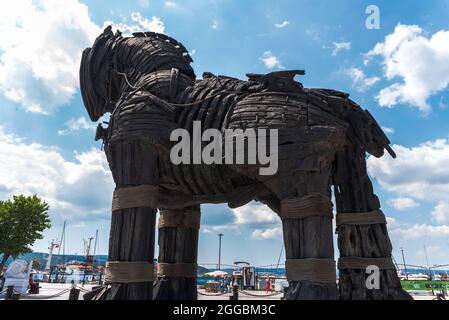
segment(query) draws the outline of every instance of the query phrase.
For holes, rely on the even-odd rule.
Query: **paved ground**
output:
[[[37,295],[28,295],[20,299],[25,300],[68,300],[69,296],[70,284],[41,283],[40,293]],[[282,293],[276,294],[266,295],[265,292],[250,292],[246,291],[239,292],[239,300],[280,300],[282,296]],[[223,294],[211,293],[206,293],[204,289],[198,289],[198,300],[228,300],[231,295],[230,293]],[[415,300],[432,300],[434,296],[423,294],[413,296]],[[81,300],[84,289],[90,291],[93,286],[91,285],[87,285],[83,286],[79,284],[78,287],[81,290],[80,295]]]
[[[267,295],[262,291],[253,291],[249,292],[245,290],[246,291],[239,292],[239,300],[280,300],[283,295],[282,293],[275,293]],[[229,293],[223,294],[206,293],[204,289],[198,289],[198,300],[229,300],[229,297],[233,294]]]
[[[40,290],[39,294],[28,295],[20,299],[25,300],[69,300],[69,292],[72,284],[47,283],[40,283]],[[82,300],[83,290],[91,291],[93,285],[88,285],[82,286],[80,283],[76,286],[81,290],[79,299]]]

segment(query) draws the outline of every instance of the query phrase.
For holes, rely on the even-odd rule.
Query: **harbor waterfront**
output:
[[[416,280],[418,281],[402,281],[401,283],[406,290],[410,293],[414,300],[436,300],[436,293],[444,287],[447,293],[449,289],[449,281],[440,281],[444,283],[439,283],[439,281],[432,281],[432,282]],[[43,282],[38,284],[40,285],[39,294],[26,294],[19,298],[22,300],[70,300],[70,290],[73,286],[69,283],[47,283]],[[284,297],[282,292],[275,292],[268,294],[260,290],[254,291],[244,290],[239,293],[239,300],[280,300]],[[198,292],[198,300],[229,300],[233,293],[209,293],[199,285]],[[75,287],[80,290],[79,300],[83,299],[82,295],[92,290],[97,285],[89,284],[79,284]],[[6,298],[5,292],[0,293],[0,302]]]
[[[0,299],[45,300],[73,300],[92,299],[92,294],[101,288],[105,288],[105,268],[107,264],[108,256],[91,254],[91,243],[95,238],[93,250],[95,252],[98,235],[87,240],[83,240],[85,244],[85,255],[75,255],[65,254],[64,242],[65,222],[59,241],[52,240],[48,253],[42,253],[36,252],[24,254],[15,259],[7,258],[3,272],[3,276],[0,280]],[[282,249],[276,263],[259,266],[253,266],[250,262],[242,261],[227,263],[221,261],[221,238],[223,234],[219,233],[218,263],[199,263],[196,269],[196,300],[283,300],[288,289],[289,285],[286,275],[285,263],[281,263]],[[405,263],[405,255],[402,249],[403,264],[396,263],[396,259],[392,256],[402,288],[415,300],[445,300],[449,292],[449,276],[448,264],[428,266],[409,265]],[[155,258],[152,265],[156,274],[160,266],[159,261]],[[335,271],[337,276],[336,283],[339,286],[339,269]],[[57,255],[52,252],[57,248],[59,249]]]
[[[263,267],[253,267],[247,262],[240,261],[233,264],[222,264],[223,268],[215,270],[216,264],[208,267],[198,266],[197,283],[197,300],[203,300],[283,300],[288,283],[285,274],[285,269],[283,265],[271,265]],[[99,263],[96,267],[88,266],[85,262],[73,260],[63,265],[59,264],[51,267],[49,272],[29,269],[31,279],[27,289],[20,292],[17,286],[13,291],[14,299],[29,300],[83,300],[83,296],[102,286],[104,282],[104,263]],[[424,268],[413,268],[409,266],[407,274],[398,267],[398,276],[401,280],[402,288],[408,292],[415,300],[444,300],[449,292],[449,285],[448,270],[429,271]],[[7,279],[4,284],[0,283],[0,299],[11,299],[8,295],[8,288],[11,283]],[[58,255],[51,255],[55,262],[59,260]],[[91,260],[92,264],[96,262],[96,258]],[[33,257],[40,256],[33,253]],[[154,265],[157,269],[157,260]]]

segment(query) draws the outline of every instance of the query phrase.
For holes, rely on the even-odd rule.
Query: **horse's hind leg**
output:
[[[196,279],[197,271],[197,260],[198,238],[200,222],[200,205],[195,206],[174,210],[160,210],[161,215],[159,221],[159,243],[158,276],[154,288],[154,299],[159,300],[197,300],[197,283]]]
[[[373,191],[372,185],[366,170],[365,151],[355,146],[346,146],[345,150],[337,153],[334,165],[334,187],[337,210],[338,247],[340,251],[339,270],[339,284],[340,298],[346,300],[362,300],[411,299],[410,295],[402,289],[391,256],[392,247],[387,231],[385,218],[380,210],[380,203]],[[379,270],[377,282],[379,287],[373,286],[377,281],[366,283],[371,272],[366,273],[369,265],[376,266]]]
[[[286,274],[290,284],[285,299],[292,300],[334,300],[338,298],[336,282],[336,273],[334,255],[332,225],[332,208],[330,199],[329,180],[329,167],[315,172],[305,171],[289,171],[285,177],[280,176],[267,183],[273,189],[279,188],[277,193],[281,200],[280,210],[279,214],[282,220],[283,232],[286,255]],[[286,181],[292,181],[292,185],[287,185]]]

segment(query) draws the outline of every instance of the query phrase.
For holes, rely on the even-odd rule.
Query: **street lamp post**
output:
[[[405,260],[404,253],[404,249],[402,247],[400,248],[401,252],[403,261],[405,276],[406,276],[406,280],[408,280],[408,276]]]
[[[427,266],[428,276],[431,277],[429,263],[427,253],[426,245],[424,245],[424,250]]]
[[[218,262],[218,270],[221,270],[221,239],[223,235],[222,233],[218,233],[219,241],[219,247]]]

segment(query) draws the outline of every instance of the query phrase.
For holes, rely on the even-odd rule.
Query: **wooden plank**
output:
[[[337,212],[366,212],[380,208],[379,200],[373,192],[373,188],[366,171],[365,151],[353,146],[347,146],[343,152],[337,154],[335,165],[336,169],[334,177],[334,187],[337,206]],[[358,257],[377,258],[390,257],[392,249],[385,225],[376,224],[363,226],[341,225],[338,229],[338,245],[341,257]],[[340,273],[340,284],[339,288],[340,298],[344,300],[365,299],[381,300],[386,299],[412,299],[408,294],[402,289],[395,270],[381,270],[380,275],[381,288],[377,290],[368,290],[365,285],[366,275],[358,270],[342,269]]]
[[[155,210],[156,209],[144,208],[132,208],[118,211],[113,214],[111,225],[109,259],[111,261],[148,261],[153,262],[154,254]],[[115,152],[115,157],[111,160],[117,165],[116,168],[122,168],[121,173],[117,173],[118,180],[116,181],[117,187],[122,187],[131,185],[150,184],[156,184],[154,177],[154,173],[147,170],[141,170],[135,166],[143,163],[140,160],[152,154],[148,147],[143,147],[130,143],[121,143],[113,146],[119,152]],[[152,282],[144,282],[146,283],[113,284],[106,298],[113,300],[151,300],[153,295],[153,286]]]
[[[197,263],[198,249],[198,242],[199,230],[194,228],[180,227],[163,227],[159,229],[159,255],[158,262],[163,263]],[[154,287],[154,300],[197,300],[197,287],[196,278],[166,277],[161,277],[156,280]],[[199,205],[185,209],[198,211],[194,214],[200,214],[200,208]]]

